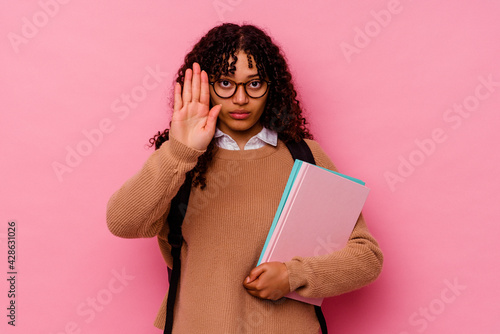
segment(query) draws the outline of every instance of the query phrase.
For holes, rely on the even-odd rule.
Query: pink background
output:
[[[127,240],[113,237],[106,228],[105,209],[109,196],[141,167],[153,150],[147,148],[149,138],[168,124],[171,82],[186,52],[210,28],[222,21],[253,23],[266,29],[285,50],[314,135],[341,171],[364,180],[372,190],[364,210],[369,227],[380,243],[386,258],[383,273],[372,286],[325,301],[324,308],[330,328],[336,333],[499,333],[498,292],[499,175],[500,40],[499,1],[319,1],[252,1],[230,0],[204,1],[39,1],[4,1],[0,4],[1,54],[1,195],[0,228],[2,278],[7,273],[7,221],[17,222],[17,327],[7,326],[7,280],[0,280],[1,331],[11,333],[161,333],[151,325],[166,289],[166,271],[155,239]],[[78,159],[66,161],[69,151],[78,149],[84,155]],[[123,95],[134,96],[133,108],[120,101]],[[148,68],[162,72],[155,81],[148,73]],[[53,169],[66,165],[61,175]],[[84,133],[93,135],[91,144]]]

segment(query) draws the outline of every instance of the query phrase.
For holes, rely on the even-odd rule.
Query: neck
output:
[[[221,131],[225,133],[231,137],[237,144],[241,151],[242,150],[243,150],[248,140],[257,134],[262,130],[263,126],[259,124],[256,126],[244,131],[228,131],[228,129],[221,129]]]

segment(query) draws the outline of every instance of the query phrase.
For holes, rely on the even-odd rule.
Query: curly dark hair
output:
[[[255,61],[258,73],[261,78],[268,78],[271,82],[269,89],[266,105],[260,120],[263,126],[278,133],[278,138],[284,142],[293,141],[299,141],[304,138],[313,138],[306,126],[306,120],[302,115],[302,111],[285,58],[280,49],[264,31],[252,25],[241,25],[225,23],[211,29],[193,48],[185,57],[184,63],[178,71],[176,81],[183,87],[185,73],[188,68],[192,68],[194,62],[198,62],[200,66],[214,80],[219,79],[221,75],[227,75],[235,70],[236,54],[240,51],[252,56]],[[193,181],[193,186],[205,187],[205,173],[212,159],[216,146],[212,140],[205,153],[200,156],[194,169],[189,172]],[[168,128],[158,133],[148,141],[158,149],[168,138]],[[248,57],[249,67],[253,66],[250,56]],[[234,61],[229,63],[230,57]]]

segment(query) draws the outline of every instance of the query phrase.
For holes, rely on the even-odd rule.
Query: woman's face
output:
[[[222,108],[218,118],[218,128],[225,133],[229,135],[235,140],[247,140],[262,130],[262,126],[259,121],[264,110],[268,94],[268,92],[263,96],[259,98],[251,98],[246,93],[242,84],[238,86],[235,94],[229,98],[221,98],[215,93],[212,85],[210,85],[210,92],[212,105],[222,104]],[[257,69],[255,64],[255,60],[251,57],[252,68],[249,68],[249,64],[247,54],[240,50],[236,55],[238,59],[235,65],[236,69],[234,74],[222,75],[220,79],[228,79],[237,83],[244,83],[256,79],[265,79],[259,77]],[[228,63],[233,61],[232,57]]]

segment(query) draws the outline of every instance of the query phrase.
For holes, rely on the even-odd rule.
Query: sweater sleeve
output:
[[[107,206],[107,225],[112,234],[125,238],[132,238],[153,237],[159,233],[164,224],[164,220],[168,212],[171,201],[185,180],[185,174],[195,166],[198,158],[203,152],[188,147],[171,137],[168,141],[164,142],[161,147],[150,156],[140,171],[124,183],[124,185],[111,196]]]
[[[342,249],[328,254],[312,257],[296,257],[285,263],[288,270],[290,289],[305,297],[322,298],[338,295],[361,288],[375,280],[381,272],[383,261],[383,255],[378,244],[369,231],[361,213],[346,246]],[[315,141],[307,141],[314,155],[317,165],[333,170],[337,169]]]

